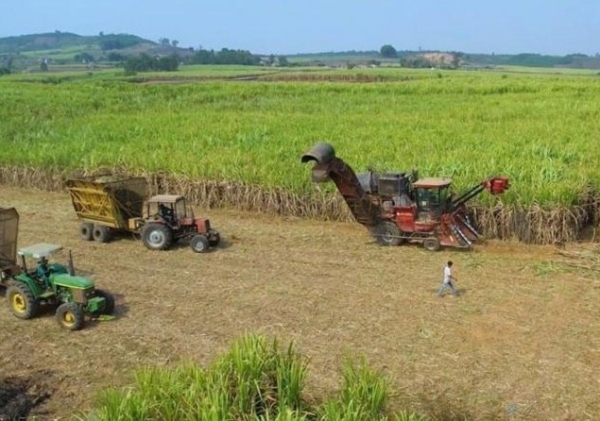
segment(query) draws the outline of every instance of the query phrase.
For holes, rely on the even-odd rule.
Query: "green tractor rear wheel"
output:
[[[57,309],[56,314],[56,319],[60,326],[66,329],[74,331],[82,328],[85,322],[84,315],[83,311],[80,306],[75,303],[69,302],[61,304]]]
[[[6,296],[9,304],[10,309],[14,316],[21,319],[30,319],[36,316],[39,310],[39,302],[33,295],[30,289],[25,284],[14,284],[9,286],[6,292]]]

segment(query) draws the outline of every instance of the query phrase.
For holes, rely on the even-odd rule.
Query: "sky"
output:
[[[600,0],[395,0],[279,0],[196,0],[3,0],[0,15],[0,37],[59,31],[87,35],[126,33],[157,41],[162,38],[179,41],[179,46],[218,50],[222,48],[241,49],[257,54],[288,54],[339,51],[379,50],[382,45],[389,44],[400,50],[431,50],[505,54],[532,53],[562,55],[576,53],[592,55],[600,52]]]

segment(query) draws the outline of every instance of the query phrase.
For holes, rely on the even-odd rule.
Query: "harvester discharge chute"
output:
[[[368,227],[375,227],[380,221],[380,213],[379,206],[372,202],[367,193],[363,188],[352,168],[342,160],[336,157],[334,147],[327,143],[319,143],[301,157],[301,161],[303,164],[314,160],[315,163],[312,169],[312,181],[318,183],[333,181],[344,199],[357,222]]]

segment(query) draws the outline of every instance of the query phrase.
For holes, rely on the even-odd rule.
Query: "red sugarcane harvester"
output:
[[[374,236],[379,244],[387,246],[395,246],[408,241],[422,243],[427,250],[436,251],[443,247],[470,248],[481,236],[470,221],[466,206],[467,202],[485,190],[494,195],[503,194],[510,186],[509,179],[504,177],[492,177],[476,185],[458,197],[450,189],[452,180],[444,178],[419,178],[416,170],[400,173],[387,173],[379,174],[372,171],[356,174],[350,166],[336,156],[333,146],[327,143],[317,143],[312,149],[302,156],[301,163],[315,162],[312,171],[312,181],[318,183],[333,181],[347,204],[356,221],[365,226]]]

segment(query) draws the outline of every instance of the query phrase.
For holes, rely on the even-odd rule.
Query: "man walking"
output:
[[[438,296],[443,297],[446,288],[450,288],[454,296],[458,296],[458,292],[453,283],[456,279],[452,275],[452,269],[453,263],[452,261],[448,261],[444,269],[444,277],[442,285],[438,292]]]

